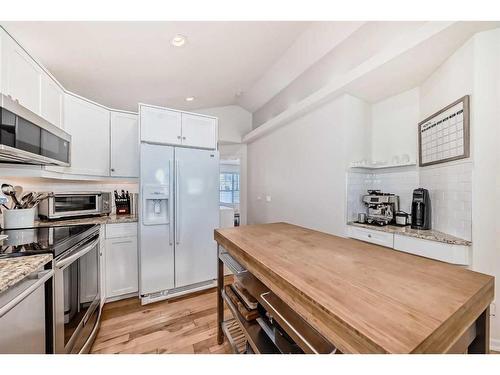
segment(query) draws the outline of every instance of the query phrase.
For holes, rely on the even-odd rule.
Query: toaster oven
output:
[[[48,198],[42,201],[39,205],[38,213],[40,217],[48,220],[86,216],[107,215],[111,212],[111,192],[66,192],[64,193],[51,193]]]

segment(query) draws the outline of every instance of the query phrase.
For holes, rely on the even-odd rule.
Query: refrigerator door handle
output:
[[[179,204],[180,198],[179,194],[180,174],[179,168],[180,170],[180,164],[178,160],[176,160],[175,177],[175,226],[176,234],[175,232],[176,241],[176,245],[180,244],[180,217]]]
[[[174,231],[174,220],[173,193],[173,161],[169,159],[169,200],[168,204],[169,208],[169,245],[173,245]]]

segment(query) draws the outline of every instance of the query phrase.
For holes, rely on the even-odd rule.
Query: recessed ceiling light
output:
[[[184,36],[180,34],[178,34],[174,36],[171,41],[171,44],[176,47],[181,47],[185,45],[187,41],[187,38]]]
[[[189,102],[194,101],[195,97],[191,96],[190,97],[186,97],[185,100]]]

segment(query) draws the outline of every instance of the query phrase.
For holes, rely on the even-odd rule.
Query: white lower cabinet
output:
[[[471,264],[471,250],[470,246],[465,246],[445,243],[391,233],[374,230],[348,225],[347,227],[348,237],[383,246],[404,252],[437,260],[457,265],[468,266]]]
[[[468,246],[457,245],[439,242],[416,238],[394,234],[394,249],[405,252],[442,261],[445,262],[465,266],[471,265],[471,248]]]
[[[127,223],[125,224],[110,224],[106,225],[105,262],[105,291],[106,299],[119,299],[120,296],[127,296],[138,292],[138,257],[137,234],[137,223]],[[119,236],[118,234],[123,232],[126,227],[130,228],[126,235]]]

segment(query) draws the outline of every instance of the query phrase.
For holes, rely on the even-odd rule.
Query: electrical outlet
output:
[[[494,302],[492,302],[490,306],[490,316],[495,317],[496,315],[496,303]]]

